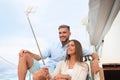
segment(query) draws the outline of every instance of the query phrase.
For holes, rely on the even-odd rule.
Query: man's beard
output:
[[[68,43],[69,39],[68,37],[65,41],[62,41],[62,44],[64,44]]]

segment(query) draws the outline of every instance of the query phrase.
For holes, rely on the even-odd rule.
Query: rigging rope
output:
[[[4,58],[5,57],[0,56],[0,58],[6,62],[15,66],[17,66],[17,65],[11,62]]]

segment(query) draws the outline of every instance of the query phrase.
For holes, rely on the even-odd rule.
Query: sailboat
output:
[[[120,80],[119,73],[120,75],[120,48],[119,50],[120,41],[119,43],[120,39],[119,35],[120,33],[120,26],[119,28],[120,22],[120,0],[88,0],[88,5],[89,9],[88,16],[87,20],[86,29],[89,35],[90,41],[90,47],[93,51],[97,52],[100,58],[100,62],[101,70],[97,75],[92,76],[91,71],[90,72],[91,76],[91,80]],[[0,80],[17,80],[17,64],[15,63],[13,62],[16,60],[12,59],[14,60],[9,61],[9,59],[2,56],[0,56],[0,64],[1,62],[0,69]],[[31,76],[32,75],[28,73],[27,76],[27,80],[32,80]],[[4,69],[8,68],[7,71]],[[74,28],[76,28],[75,26]],[[14,61],[12,62],[10,61]]]
[[[118,40],[120,40],[120,38],[118,37],[120,33],[119,34],[120,26],[119,28],[120,16],[120,0],[89,0],[89,12],[88,25],[87,29],[89,33],[90,37],[90,40],[91,44],[95,50],[96,51],[99,53],[100,61],[102,64],[103,74],[104,74],[101,79],[101,80],[105,79],[106,80],[120,80],[119,73],[120,75],[120,57],[119,52],[120,52],[118,47],[120,44]]]

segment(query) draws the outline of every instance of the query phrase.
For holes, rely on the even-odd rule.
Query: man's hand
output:
[[[42,58],[40,56],[27,50],[22,49],[21,51],[20,49],[19,56],[20,57],[24,56],[24,54],[28,54],[33,58],[37,60],[40,60]]]
[[[20,49],[19,56],[20,57],[22,57],[24,54],[29,53],[30,53],[30,51],[22,49],[21,51]]]
[[[92,72],[96,74],[96,73],[100,71],[100,68],[98,62],[99,64],[99,57],[97,53],[92,53],[92,55],[91,55],[93,60],[92,65]]]
[[[99,68],[98,60],[93,60],[92,65],[92,72],[96,74],[96,73],[100,71],[100,66]]]

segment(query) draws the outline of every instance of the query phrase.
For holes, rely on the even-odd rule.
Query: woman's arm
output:
[[[71,76],[64,74],[57,74],[54,78],[54,80],[71,80]]]

